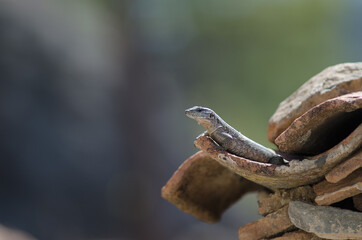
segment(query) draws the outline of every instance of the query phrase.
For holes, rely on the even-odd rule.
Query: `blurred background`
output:
[[[258,218],[256,194],[249,194],[225,213],[221,222],[211,225],[205,224],[182,212],[160,197],[160,190],[180,164],[197,150],[193,145],[194,138],[204,130],[184,115],[184,109],[196,105],[206,106],[213,109],[234,127],[249,137],[272,148],[266,137],[267,122],[279,103],[311,77],[327,67],[338,63],[360,61],[362,54],[362,2],[357,0],[346,1],[228,0],[224,1],[212,0],[139,0],[127,1],[105,0],[63,0],[0,0],[0,216],[1,232],[22,231],[3,239],[116,239],[127,240],[150,239],[166,240],[221,239],[236,239],[238,227]]]

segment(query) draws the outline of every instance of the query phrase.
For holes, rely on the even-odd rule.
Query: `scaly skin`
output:
[[[190,118],[194,119],[199,123],[204,126],[210,136],[221,146],[227,151],[236,155],[242,157],[252,160],[262,162],[269,162],[275,164],[284,164],[283,158],[272,150],[265,147],[246,137],[236,130],[229,125],[216,114],[213,110],[204,107],[196,106],[185,110],[185,114]]]

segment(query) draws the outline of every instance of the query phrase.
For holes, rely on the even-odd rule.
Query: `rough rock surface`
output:
[[[353,172],[358,169],[362,167],[362,148],[360,151],[355,154],[352,158],[348,159],[337,166],[330,171],[325,177],[327,181],[332,183],[336,183],[345,178]]]
[[[296,227],[305,231],[313,233],[322,238],[333,239],[362,239],[362,213],[331,207],[321,206],[317,206],[297,201],[291,201],[289,204],[288,213],[290,220]]]
[[[244,194],[250,191],[254,191],[261,187],[235,174],[211,158],[205,153],[200,151],[192,156],[183,163],[167,183],[162,189],[162,197],[183,211],[187,213],[191,214],[200,220],[211,223],[219,220],[224,210],[237,200]]]
[[[248,239],[249,240],[255,240],[274,236],[285,231],[293,230],[294,226],[289,219],[287,212],[289,206],[286,206],[281,209],[275,212],[270,214],[263,218],[245,225],[239,228],[239,239],[242,240]]]
[[[342,180],[337,183],[331,183],[325,180],[313,186],[314,191],[317,196],[315,202],[319,205],[329,205],[341,201],[345,199],[362,193],[362,169],[358,169],[346,178]]]
[[[329,99],[342,95],[358,91],[362,91],[362,63],[344,63],[329,67],[324,70],[320,73],[313,77],[305,83],[294,93],[280,104],[274,115],[270,118],[268,128],[268,139],[272,142],[297,118],[313,107]]]
[[[320,238],[315,235],[311,233],[304,232],[299,230],[299,231],[290,232],[286,233],[283,235],[279,237],[273,238],[270,240],[321,240],[321,238]]]
[[[339,202],[345,199],[359,194],[362,193],[362,182],[359,182],[348,186],[330,193],[327,193],[316,197],[315,202],[319,205],[330,205],[334,203]]]
[[[258,210],[260,215],[264,216],[277,210],[288,204],[291,200],[300,200],[304,202],[308,202],[312,203],[315,197],[315,194],[312,188],[308,184],[307,186],[303,186],[291,189],[285,189],[277,190],[273,193],[267,194],[266,195],[262,193],[258,194],[258,206],[259,206]]]
[[[288,128],[275,139],[275,143],[282,152],[294,153],[302,155],[316,155],[329,149],[337,144],[350,134],[362,121],[362,91],[360,91],[330,99],[310,109],[301,116],[295,119]]]

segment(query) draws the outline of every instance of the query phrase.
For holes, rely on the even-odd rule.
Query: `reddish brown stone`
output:
[[[294,153],[304,155],[313,155],[318,154],[327,150],[339,143],[342,140],[361,123],[362,115],[362,91],[360,91],[330,99],[312,108],[293,121],[290,126],[275,139],[276,144],[282,152]]]
[[[235,174],[211,158],[205,153],[200,151],[192,156],[183,163],[167,183],[162,189],[162,197],[164,198],[184,212],[191,214],[200,220],[211,223],[219,220],[224,210],[241,197],[244,193],[251,191],[255,191],[259,186]]]
[[[273,238],[270,240],[322,240],[322,238],[320,238],[317,236],[311,233],[309,233],[302,231],[293,231],[295,232],[290,232],[286,233],[283,235],[279,237]]]
[[[291,189],[281,190],[277,190],[273,193],[268,194],[268,196],[262,196],[258,195],[259,214],[264,216],[277,210],[288,204],[293,200],[300,200],[304,202],[308,202],[312,203],[315,197],[315,194],[312,187],[308,186],[304,186]]]
[[[328,205],[356,195],[362,192],[362,168],[354,172],[346,178],[337,183],[331,183],[325,180],[313,186],[313,188],[317,196],[315,202],[319,205]]]
[[[327,181],[332,183],[336,183],[343,179],[356,170],[362,167],[362,150],[358,151],[353,157],[343,162],[339,165],[332,169],[325,177]]]
[[[350,135],[341,142],[329,150],[321,154],[314,156],[310,159],[298,160],[291,160],[288,165],[275,165],[267,163],[262,163],[243,158],[229,153],[220,148],[209,136],[201,136],[196,139],[195,146],[208,154],[212,158],[217,161],[222,165],[228,168],[232,171],[249,180],[272,189],[283,188],[292,188],[317,182],[323,179],[324,175],[362,146],[362,124],[350,134]]]
[[[291,230],[295,228],[289,219],[287,212],[288,210],[288,206],[286,206],[281,209],[275,212],[270,214],[265,217],[258,220],[245,225],[239,228],[238,236],[240,240],[244,240],[246,239],[250,240],[254,240],[271,237],[281,233],[287,231]]]
[[[353,200],[354,206],[358,211],[362,211],[362,194],[359,194],[355,196],[354,195]]]
[[[356,195],[362,193],[362,181],[358,183],[354,184],[341,189],[334,192],[324,194],[315,198],[315,202],[319,205],[330,205],[336,202],[339,202],[345,199]]]
[[[297,118],[313,107],[329,99],[342,95],[362,90],[362,63],[343,63],[345,64],[340,64],[327,68],[320,73],[313,77],[305,83],[289,97],[282,102],[272,117],[270,118],[268,128],[268,139],[272,142]]]
[[[337,183],[331,183],[325,180],[313,186],[313,189],[317,196],[324,195],[322,194],[333,192],[345,187],[349,186],[356,183],[361,182],[362,178],[362,169],[360,169],[354,172],[346,178],[341,181]]]

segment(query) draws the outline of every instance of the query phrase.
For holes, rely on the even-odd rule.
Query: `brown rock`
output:
[[[290,221],[287,212],[287,205],[281,209],[275,212],[270,214],[263,218],[245,225],[239,228],[238,236],[240,240],[244,240],[246,239],[251,240],[255,240],[274,236],[285,231],[292,230],[294,227]]]
[[[309,233],[302,231],[293,231],[295,232],[290,232],[286,233],[279,237],[273,238],[270,240],[320,240],[323,238],[320,238],[317,236],[311,233]]]
[[[205,153],[200,151],[192,156],[183,163],[167,183],[162,189],[162,197],[169,201],[181,210],[192,215],[200,220],[211,223],[219,220],[223,211],[247,192],[256,190],[259,186],[235,174],[211,158]]]
[[[337,183],[331,183],[325,180],[313,186],[313,188],[317,196],[315,202],[319,205],[329,205],[333,203],[341,201],[345,199],[356,195],[362,192],[362,168],[354,172],[346,178]]]
[[[346,187],[334,192],[324,194],[315,198],[315,202],[319,205],[330,205],[334,203],[339,202],[345,199],[359,194],[362,193],[362,182],[360,182]]]
[[[286,129],[287,129],[292,122],[311,108],[329,99],[342,95],[362,90],[362,63],[345,63],[329,67],[306,82],[294,93],[280,104],[274,115],[270,118],[268,128],[268,139],[272,142]]]
[[[309,186],[304,186],[291,189],[279,190],[277,190],[273,193],[267,195],[269,196],[263,196],[259,197],[260,193],[258,197],[259,213],[260,214],[264,216],[277,210],[288,204],[292,200],[300,200],[304,202],[313,202],[314,198],[315,198],[315,194],[311,186],[307,185]]]
[[[220,148],[209,136],[201,136],[196,139],[195,146],[208,154],[212,158],[217,161],[222,165],[241,176],[249,180],[271,189],[284,188],[292,188],[317,182],[323,179],[324,175],[341,162],[351,155],[362,146],[362,124],[359,125],[350,135],[338,144],[329,150],[323,153],[309,159],[299,160],[291,160],[288,165],[277,165],[266,163],[262,163],[243,158],[229,153]]]
[[[304,231],[313,233],[322,238],[333,239],[362,239],[362,213],[338,208],[322,206],[317,206],[297,201],[292,201],[289,203],[288,214],[291,222],[298,228]]]
[[[362,194],[359,194],[355,196],[354,195],[353,200],[354,206],[358,211],[362,211]]]
[[[360,91],[330,99],[310,109],[292,122],[290,126],[275,139],[275,143],[282,152],[294,153],[304,155],[316,155],[329,149],[337,144],[350,134],[361,123],[362,115],[362,91]]]
[[[327,181],[332,183],[336,183],[348,176],[350,174],[357,169],[361,168],[362,166],[362,150],[358,151],[353,157],[343,162],[339,165],[332,169],[325,177]]]

